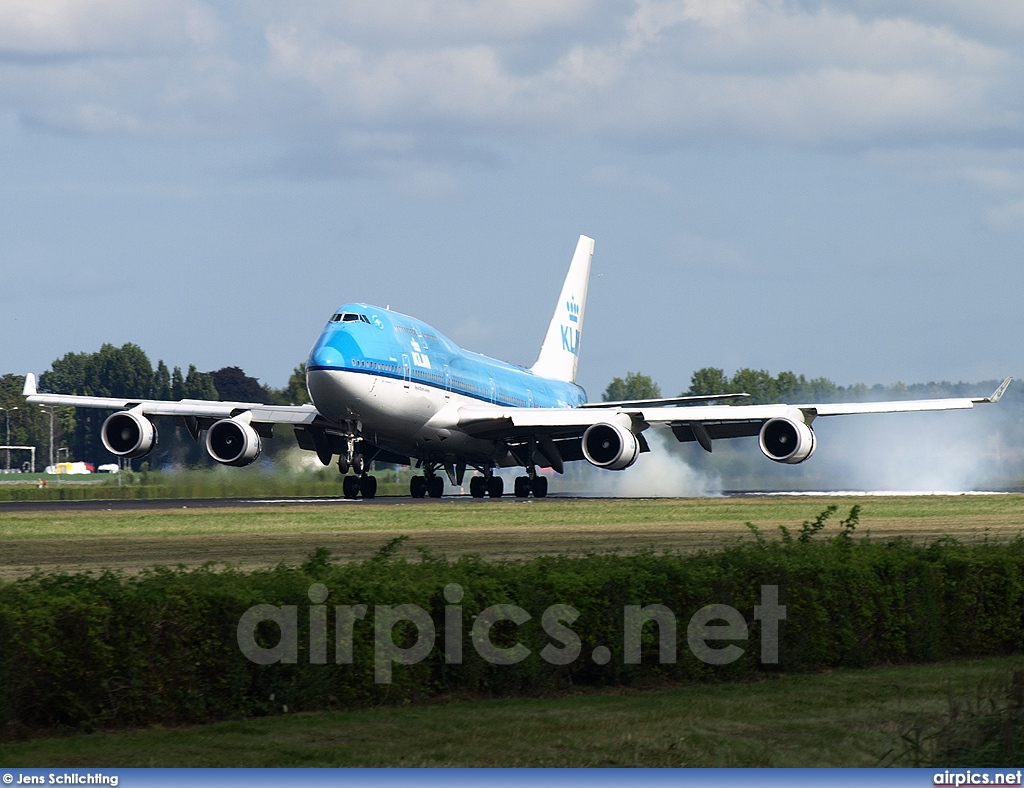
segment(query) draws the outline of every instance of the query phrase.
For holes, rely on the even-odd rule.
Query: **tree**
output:
[[[608,402],[645,399],[655,399],[661,397],[660,387],[648,376],[637,373],[627,373],[625,380],[616,376],[608,386],[602,396],[603,401]]]
[[[755,370],[748,368],[741,368],[733,375],[732,382],[734,391],[747,393],[751,396],[745,400],[743,404],[766,404],[778,401],[778,386],[776,381],[767,370]]]
[[[808,387],[806,379],[804,375],[797,375],[790,371],[785,371],[779,373],[775,381],[775,390],[778,401],[791,403],[799,401],[806,398],[806,392]]]
[[[163,360],[159,360],[154,376],[152,390],[153,388],[153,399],[168,400],[172,399],[171,388],[171,376],[167,366]]]
[[[175,366],[171,376],[171,399],[178,401],[185,398],[184,393],[185,383],[180,367]]]
[[[9,415],[11,445],[36,446],[36,470],[41,471],[50,459],[49,449],[50,423],[49,409],[26,403],[22,395],[25,379],[22,375],[5,374],[0,377],[0,408],[6,409],[0,415],[0,442],[6,442],[7,429]],[[74,408],[56,408],[54,422],[54,443],[55,449],[61,445],[65,431],[74,426]],[[19,468],[30,459],[29,452],[11,451],[11,468]],[[6,467],[6,452],[0,452],[0,467]]]
[[[181,385],[182,399],[194,399],[215,401],[219,399],[228,399],[225,397],[221,397],[216,387],[212,373],[200,373],[194,364],[190,364],[185,378]]]
[[[287,398],[288,404],[306,404],[310,402],[306,381],[306,365],[303,361],[294,369],[292,374],[289,378],[287,387],[285,391]]]
[[[239,402],[267,402],[269,398],[269,393],[266,387],[261,385],[256,378],[246,375],[242,369],[236,366],[230,366],[208,373],[211,377],[221,400]]]
[[[722,368],[705,367],[696,371],[691,375],[691,385],[688,391],[684,392],[681,396],[706,396],[720,394],[736,393],[731,383],[726,377]]]

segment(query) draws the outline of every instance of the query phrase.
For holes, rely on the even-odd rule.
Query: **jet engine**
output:
[[[640,454],[640,445],[636,437],[628,428],[612,423],[597,423],[588,427],[582,436],[582,449],[585,457],[592,465],[609,470],[622,470],[632,465]]]
[[[803,422],[780,417],[768,420],[761,428],[759,436],[759,447],[768,458],[777,462],[789,464],[798,464],[809,458],[816,447],[815,435],[810,427]]]
[[[111,414],[104,422],[101,429],[101,440],[106,449],[116,456],[134,459],[143,457],[149,454],[157,442],[157,431],[155,425],[144,415],[130,411],[122,411]]]
[[[236,419],[223,419],[216,422],[208,429],[205,440],[206,449],[213,459],[222,464],[240,467],[245,466],[255,461],[261,453],[262,445],[260,437],[250,424]]]

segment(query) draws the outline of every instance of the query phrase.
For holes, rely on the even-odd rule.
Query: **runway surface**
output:
[[[281,506],[381,506],[435,502],[439,499],[414,499],[409,496],[383,496],[370,500],[334,497],[217,498],[100,500],[43,501],[0,501],[0,517],[6,512],[112,511],[233,508]],[[909,496],[982,495],[1009,494],[1005,491],[762,491],[728,490],[710,497],[719,498],[737,498],[781,496],[788,497],[864,497]],[[561,493],[549,496],[550,500],[632,500],[628,498],[619,499],[606,496],[584,494],[574,495]],[[444,496],[441,501],[455,501],[484,505],[493,499],[475,499],[468,495]],[[534,499],[518,499],[511,495],[504,495],[502,501],[525,501]]]
[[[348,499],[339,496],[333,497],[290,498],[220,498],[95,500],[51,501],[10,501],[0,502],[0,517],[6,512],[44,511],[107,511],[158,510],[193,508],[199,509],[280,506],[299,506],[320,505],[324,506],[353,505],[371,506],[404,503],[415,503],[416,499],[406,496],[382,496],[372,500]],[[469,496],[453,496],[441,500],[476,500]]]

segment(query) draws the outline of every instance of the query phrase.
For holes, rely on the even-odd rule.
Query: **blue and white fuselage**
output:
[[[587,401],[585,391],[574,383],[543,377],[533,371],[465,350],[433,328],[410,316],[362,303],[348,303],[337,310],[311,350],[306,367],[309,392],[318,411],[333,422],[359,421],[360,432],[375,444],[396,453],[438,461],[455,455],[474,464],[498,463],[508,450],[492,441],[469,436],[456,428],[460,408],[487,406],[534,408],[575,408]]]

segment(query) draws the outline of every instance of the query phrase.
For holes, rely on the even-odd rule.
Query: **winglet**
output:
[[[997,403],[1001,398],[1007,389],[1012,380],[1012,377],[1007,377],[1003,382],[991,396],[987,398],[987,401],[991,403]]]
[[[970,399],[974,403],[998,403],[1007,389],[1013,378],[1008,376],[1000,385],[992,395],[988,397],[978,397]]]
[[[23,396],[34,396],[37,392],[36,381],[35,374],[30,372],[26,374],[23,392]]]

